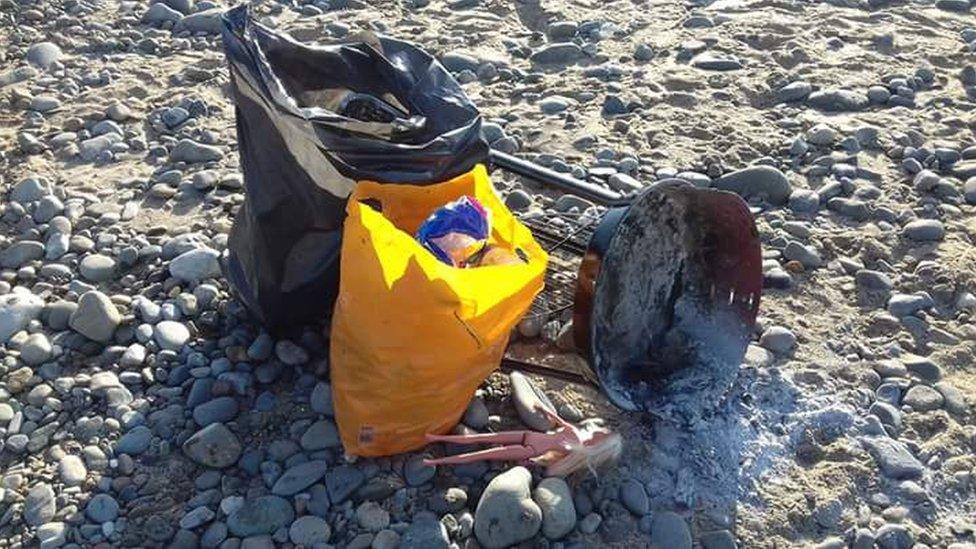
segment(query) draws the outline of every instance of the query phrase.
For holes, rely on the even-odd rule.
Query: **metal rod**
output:
[[[563,370],[507,357],[504,357],[501,362],[501,370],[507,373],[514,371],[521,371],[537,375],[558,379],[575,384],[599,388],[599,385],[592,379],[580,373]]]
[[[489,154],[489,158],[492,165],[543,184],[551,186],[587,199],[599,204],[612,207],[630,204],[630,200],[618,193],[599,186],[547,168],[505,153],[492,149]]]

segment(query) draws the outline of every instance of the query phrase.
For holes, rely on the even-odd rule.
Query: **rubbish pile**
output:
[[[503,444],[498,448],[435,460],[430,463],[461,463],[474,459],[534,460],[547,465],[551,474],[566,474],[614,459],[620,452],[620,437],[605,430],[577,429],[546,408],[554,433],[509,432],[480,435],[447,435],[458,423],[475,389],[502,363],[510,335],[543,288],[549,255],[497,197],[486,168],[503,169],[610,207],[604,215],[572,230],[595,226],[580,264],[573,301],[574,341],[607,396],[618,407],[669,416],[671,399],[700,400],[702,415],[719,403],[745,353],[757,313],[762,282],[760,245],[750,211],[736,194],[695,187],[680,180],[664,180],[629,197],[486,148],[479,113],[448,72],[428,54],[405,42],[366,34],[338,46],[307,46],[252,21],[243,6],[224,15],[224,42],[231,70],[247,199],[233,226],[223,270],[243,303],[274,334],[297,324],[330,319],[330,370],[337,422],[346,453],[377,457],[417,449],[432,441]],[[560,374],[541,365],[527,365],[543,373]]]

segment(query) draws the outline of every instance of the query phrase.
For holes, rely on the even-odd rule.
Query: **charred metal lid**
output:
[[[686,401],[719,398],[732,383],[750,340],[762,289],[761,246],[752,215],[742,198],[728,192],[697,188],[681,180],[665,180],[648,187],[628,206],[610,209],[594,233],[578,274],[574,311],[574,332],[577,348],[584,352],[608,397],[620,408],[661,413]]]

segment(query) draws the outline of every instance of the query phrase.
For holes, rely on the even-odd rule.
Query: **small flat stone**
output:
[[[960,12],[966,12],[970,10],[971,6],[970,0],[938,0],[934,3],[936,7],[947,11]]]
[[[542,525],[542,512],[538,505],[531,499],[530,489],[531,475],[527,469],[519,465],[493,478],[484,491],[475,511],[475,533],[478,541],[486,548],[498,548],[511,546],[532,538],[538,533]]]
[[[806,103],[813,108],[827,112],[853,112],[865,109],[868,105],[869,101],[866,95],[861,93],[847,90],[836,90],[824,90],[813,92],[807,98]]]
[[[308,451],[313,451],[338,447],[341,443],[337,429],[335,425],[331,420],[324,419],[311,424],[305,431],[300,440],[302,448]]]
[[[144,453],[149,447],[152,437],[152,431],[146,426],[139,425],[133,428],[119,439],[116,444],[115,449],[117,453],[133,455],[138,455]]]
[[[38,366],[50,360],[53,354],[53,348],[50,341],[44,333],[36,333],[30,335],[20,348],[20,356],[22,361],[31,366]]]
[[[944,226],[940,221],[931,219],[923,219],[910,222],[903,227],[902,234],[904,237],[914,241],[923,242],[941,241],[944,238],[945,232]]]
[[[173,148],[169,156],[171,161],[176,162],[181,161],[189,163],[195,163],[215,161],[220,160],[224,155],[223,151],[219,148],[215,146],[202,144],[188,138],[183,138]]]
[[[29,490],[24,501],[23,514],[24,521],[29,525],[36,526],[49,522],[54,516],[57,510],[55,495],[53,490],[49,484],[42,483],[34,486]]]
[[[931,359],[927,357],[912,355],[904,355],[901,357],[901,363],[904,367],[905,372],[909,373],[914,376],[932,383],[937,382],[942,378],[942,371],[940,366]]]
[[[553,427],[553,423],[549,416],[539,411],[540,406],[550,410],[552,414],[556,413],[555,408],[546,395],[532,383],[530,379],[523,374],[517,371],[510,374],[512,401],[521,420],[524,424],[533,429],[544,432]]]
[[[35,532],[37,540],[40,544],[40,549],[53,549],[61,546],[65,544],[68,530],[66,524],[62,522],[49,522],[39,526]]]
[[[332,395],[332,389],[330,384],[325,382],[318,382],[313,389],[310,398],[309,403],[312,410],[317,413],[333,417],[334,413]]]
[[[789,329],[779,326],[772,326],[763,332],[759,341],[760,346],[778,354],[788,354],[796,347],[796,337]]]
[[[69,326],[76,331],[88,338],[99,342],[106,343],[110,341],[117,327],[121,321],[121,315],[116,307],[106,295],[100,292],[93,290],[83,294],[79,300],[78,307],[69,318]]]
[[[270,495],[246,500],[241,506],[228,516],[227,525],[231,534],[240,537],[244,537],[270,534],[291,524],[294,519],[294,510],[290,502],[282,497]]]
[[[390,522],[390,514],[377,503],[373,501],[365,501],[358,506],[355,513],[357,524],[362,528],[371,532],[377,532],[389,526]]]
[[[956,387],[946,382],[937,382],[934,387],[944,397],[944,406],[947,411],[955,415],[965,415],[970,407],[965,394]]]
[[[915,385],[908,390],[903,398],[902,403],[904,405],[910,406],[913,410],[922,412],[936,410],[941,408],[944,402],[944,398],[940,392],[933,388],[925,385]]]
[[[800,262],[806,269],[814,269],[821,266],[822,260],[819,253],[815,247],[811,245],[805,245],[797,241],[790,241],[783,251],[783,257],[788,260]]]
[[[533,63],[544,64],[549,64],[572,63],[584,57],[583,51],[577,44],[570,42],[562,42],[560,43],[552,43],[538,50],[531,55],[530,59]]]
[[[905,525],[888,523],[881,526],[875,533],[875,540],[876,546],[880,549],[909,549],[914,546],[914,538],[911,532]]]
[[[219,253],[213,249],[202,247],[184,252],[170,262],[169,271],[172,276],[188,282],[197,283],[205,279],[220,276]]]
[[[186,343],[190,338],[190,331],[183,323],[174,321],[164,320],[155,325],[153,332],[153,337],[160,348],[175,351],[179,351]]]
[[[39,42],[30,46],[27,51],[25,57],[28,63],[43,69],[46,69],[61,59],[63,55],[62,51],[57,45],[52,42]]]
[[[314,460],[295,465],[286,470],[278,479],[272,488],[272,494],[282,496],[291,496],[307,488],[322,478],[328,469],[328,463],[324,461]]]
[[[696,56],[692,61],[692,65],[697,68],[705,70],[718,71],[727,71],[738,70],[743,68],[742,62],[734,57],[721,57],[706,53]]]
[[[82,459],[78,456],[69,454],[60,459],[59,466],[59,475],[63,483],[67,486],[77,486],[83,484],[87,476],[87,470]]]
[[[237,462],[242,452],[242,446],[237,436],[222,423],[216,422],[204,427],[184,442],[182,449],[185,455],[198,464],[217,469],[227,468]]]
[[[620,502],[633,514],[638,517],[646,515],[650,509],[650,502],[643,485],[639,482],[630,478],[620,486],[619,493]]]
[[[227,396],[222,396],[196,406],[193,411],[193,417],[195,422],[202,427],[215,423],[225,423],[235,418],[238,412],[238,406],[236,401],[233,397]]]
[[[664,512],[655,512],[651,524],[651,545],[657,547],[664,547],[676,549],[692,549],[692,540],[690,531],[684,519],[675,513],[666,511]]]
[[[0,344],[6,344],[14,334],[26,328],[30,322],[39,316],[44,308],[44,300],[22,287],[16,287],[9,293],[0,295]]]
[[[100,524],[113,521],[118,517],[119,511],[119,504],[113,497],[107,494],[101,493],[94,496],[88,503],[85,508],[85,515],[94,522]]]
[[[407,460],[404,464],[403,469],[403,476],[409,486],[421,486],[432,480],[436,473],[437,467],[424,464],[422,456],[416,455]]]
[[[903,443],[886,437],[861,437],[861,441],[875,460],[884,475],[896,479],[911,479],[920,477],[924,471],[924,467],[911,453]]]
[[[279,340],[275,346],[275,355],[280,361],[287,365],[296,366],[304,364],[309,361],[309,355],[302,347],[289,340]]]
[[[797,81],[786,85],[779,89],[776,93],[777,102],[791,102],[802,101],[806,99],[812,91],[812,86],[809,82],[801,81]]]
[[[289,538],[292,543],[306,547],[312,547],[318,544],[323,544],[327,543],[332,534],[330,526],[325,519],[316,516],[308,515],[296,519],[291,525],[289,529]]]
[[[339,505],[355,492],[366,480],[365,475],[358,469],[349,465],[343,465],[329,470],[325,476],[325,483],[328,491],[329,497],[333,505]]]
[[[733,534],[728,530],[717,530],[719,531],[706,532],[701,534],[700,539],[703,549],[736,549],[737,546]]]
[[[400,538],[399,549],[448,549],[451,545],[447,530],[443,523],[435,516],[428,512],[420,512],[413,517],[413,521]]]
[[[713,181],[713,188],[730,191],[746,198],[751,198],[755,197],[764,199],[774,205],[782,205],[786,203],[790,196],[792,189],[790,182],[782,172],[775,168],[768,166],[753,166],[721,176]]]
[[[550,477],[542,480],[533,492],[533,499],[542,512],[542,532],[549,540],[558,540],[569,534],[576,525],[576,511],[570,489],[563,479],[556,477]]]
[[[38,260],[44,257],[45,248],[43,243],[31,240],[21,240],[5,246],[0,252],[0,267],[11,269],[16,269],[32,261]]]

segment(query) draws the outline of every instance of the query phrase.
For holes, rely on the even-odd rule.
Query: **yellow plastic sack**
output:
[[[496,196],[484,166],[478,165],[473,171],[449,181],[428,186],[397,185],[360,182],[349,198],[341,248],[340,287],[331,330],[331,374],[336,418],[346,453],[365,456],[388,455],[421,448],[425,433],[444,434],[457,424],[476,388],[499,365],[513,327],[520,320],[542,287],[548,256]],[[440,262],[414,239],[418,227],[435,209],[464,195],[474,196],[491,212],[490,244],[514,250],[521,249],[529,262],[516,265],[499,265],[462,269]],[[369,199],[381,204],[382,214],[361,201]]]

